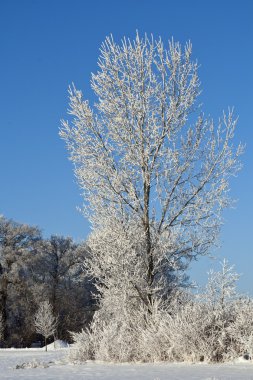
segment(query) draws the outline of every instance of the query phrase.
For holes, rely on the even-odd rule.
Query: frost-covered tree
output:
[[[47,338],[54,335],[55,334],[58,323],[58,317],[54,317],[52,305],[47,301],[43,301],[45,302],[41,302],[36,313],[34,318],[34,322],[35,328],[37,333],[43,335],[45,340],[45,349],[47,352]]]
[[[229,265],[228,261],[225,259],[220,263],[221,267],[221,271],[214,271],[213,269],[208,272],[208,280],[204,294],[207,303],[211,305],[214,308],[218,308],[222,310],[224,307],[236,297],[238,297],[236,289],[237,282],[240,276],[235,272],[234,267]]]
[[[85,201],[85,213],[92,223],[93,231],[88,242],[92,252],[87,268],[90,275],[96,279],[100,297],[100,310],[95,314],[96,327],[101,326],[101,336],[111,324],[112,319],[117,320],[117,332],[125,325],[123,318],[137,310],[153,314],[160,299],[167,299],[183,280],[183,273],[191,260],[207,253],[211,245],[215,244],[222,221],[222,210],[230,205],[231,201],[228,196],[229,177],[235,175],[240,167],[238,157],[242,152],[242,147],[234,148],[233,139],[236,122],[231,111],[221,117],[217,124],[200,111],[197,100],[200,93],[200,84],[197,71],[199,65],[192,61],[192,47],[189,43],[183,48],[172,40],[167,46],[159,39],[140,38],[138,33],[134,41],[124,39],[120,45],[114,42],[113,37],[108,37],[102,45],[98,63],[99,71],[92,75],[91,85],[97,99],[93,106],[83,99],[82,92],[74,87],[69,89],[71,122],[64,121],[60,134],[66,142]],[[134,330],[136,324],[130,322],[125,331]]]

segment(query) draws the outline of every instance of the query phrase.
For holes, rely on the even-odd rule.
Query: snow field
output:
[[[0,350],[0,380],[28,380],[32,379],[55,380],[129,380],[180,380],[184,379],[191,380],[253,380],[253,363],[245,361],[239,361],[235,363],[217,365],[177,363],[177,364],[164,363],[146,364],[118,364],[88,361],[82,364],[73,365],[68,363],[67,356],[70,348],[51,350],[47,353],[41,349],[34,349],[20,350],[16,349],[4,350]]]

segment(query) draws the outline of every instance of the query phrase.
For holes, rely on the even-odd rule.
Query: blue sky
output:
[[[0,68],[0,170],[1,176],[0,199],[0,214],[18,221],[38,226],[43,229],[45,235],[56,234],[70,235],[79,240],[85,238],[89,231],[89,223],[76,211],[76,206],[82,206],[82,199],[73,175],[71,164],[68,160],[63,141],[59,140],[58,133],[61,118],[66,118],[68,85],[72,82],[83,91],[86,97],[92,96],[89,85],[90,73],[97,70],[97,60],[101,43],[108,34],[112,33],[117,41],[124,36],[133,38],[137,28],[140,34],[148,32],[167,40],[173,37],[183,43],[192,40],[194,54],[201,66],[199,71],[203,92],[201,96],[204,112],[216,118],[229,106],[234,106],[239,119],[235,140],[246,143],[246,152],[243,157],[243,168],[238,177],[231,181],[231,195],[238,200],[236,208],[225,212],[225,222],[221,236],[222,248],[214,253],[220,258],[227,257],[243,275],[240,281],[240,290],[253,293],[253,204],[252,200],[253,188],[253,49],[253,1],[249,0],[180,0],[127,0],[123,1],[105,0],[89,1],[67,0],[0,0],[0,47],[1,51]],[[203,281],[207,268],[213,263],[209,260],[201,259],[199,263],[193,263],[191,274],[198,281]]]

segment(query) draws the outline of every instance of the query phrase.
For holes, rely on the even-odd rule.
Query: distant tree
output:
[[[3,332],[3,339],[6,343],[11,330],[15,330],[15,324],[19,325],[15,319],[20,319],[20,313],[23,307],[19,304],[23,301],[25,302],[29,295],[28,282],[30,277],[28,269],[32,262],[35,258],[37,251],[38,244],[41,239],[41,234],[38,228],[29,226],[29,225],[17,223],[2,216],[0,219],[0,313],[2,318]],[[13,323],[10,319],[11,315],[14,320]],[[20,297],[22,293],[25,297]],[[10,331],[8,328],[8,324],[10,327]]]
[[[50,293],[50,301],[52,305],[54,312],[57,311],[59,304],[59,299],[62,289],[64,282],[68,282],[73,276],[77,277],[82,274],[81,266],[83,262],[84,258],[77,255],[77,249],[78,245],[74,243],[72,239],[69,237],[58,236],[52,235],[49,240],[46,241],[46,260],[47,270],[46,274],[50,277],[50,281],[48,283],[50,287],[49,291]]]
[[[39,306],[37,311],[35,315],[34,322],[35,328],[37,333],[43,335],[43,336],[45,340],[45,349],[47,352],[47,338],[54,335],[56,331],[58,322],[58,317],[55,317],[53,313],[53,309],[51,304],[47,301],[43,301]]]
[[[62,339],[69,339],[68,330],[79,331],[90,319],[92,314],[92,305],[93,301],[91,295],[93,288],[93,282],[87,278],[83,265],[88,254],[88,247],[84,244],[77,244],[69,237],[57,236],[53,235],[48,239],[43,241],[39,258],[34,271],[34,282],[38,285],[34,290],[40,300],[42,295],[49,300],[52,306],[54,314],[59,315],[59,321],[56,334]]]

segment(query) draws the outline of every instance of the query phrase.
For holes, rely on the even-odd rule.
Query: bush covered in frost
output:
[[[233,359],[253,350],[253,300],[246,297],[239,297],[234,290],[238,276],[224,260],[221,272],[210,272],[208,284],[204,290],[196,295],[178,293],[174,300],[169,302],[160,300],[153,303],[152,310],[136,304],[134,299],[128,302],[128,309],[123,298],[112,297],[110,304],[106,302],[106,291],[101,302],[100,308],[95,314],[93,321],[88,330],[73,334],[75,344],[71,354],[71,359],[75,361],[91,359],[120,362],[137,361],[147,362],[154,361],[192,361],[221,362]]]

